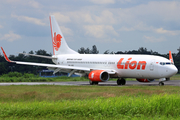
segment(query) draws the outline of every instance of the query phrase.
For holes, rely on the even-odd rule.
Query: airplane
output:
[[[51,33],[53,50],[53,54],[50,58],[50,56],[35,55],[33,54],[19,53],[22,54],[29,55],[31,56],[40,57],[52,60],[54,64],[46,64],[29,62],[15,61],[10,60],[7,56],[2,47],[1,48],[5,57],[6,61],[13,63],[26,65],[41,66],[45,66],[50,70],[54,70],[53,74],[60,72],[64,72],[69,73],[69,78],[73,74],[84,76],[88,76],[90,85],[96,85],[100,82],[105,82],[112,78],[117,78],[117,85],[125,85],[126,83],[125,78],[136,78],[137,81],[146,83],[154,81],[155,79],[159,79],[159,85],[162,86],[164,85],[164,82],[170,80],[170,77],[176,74],[178,71],[174,63],[171,51],[169,51],[169,59],[163,57],[151,55],[143,55],[121,54],[80,54],[72,49],[67,45],[66,41],[54,16],[49,16],[50,22]]]

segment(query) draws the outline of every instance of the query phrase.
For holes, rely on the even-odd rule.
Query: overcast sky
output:
[[[48,53],[52,53],[52,44],[49,20],[49,15],[54,15],[59,25],[70,48],[76,51],[82,47],[89,48],[91,49],[93,45],[97,46],[98,50],[102,53],[107,50],[116,52],[121,51],[138,50],[139,47],[145,47],[149,50],[157,51],[162,54],[167,53],[170,49],[173,53],[177,53],[177,50],[180,46],[180,0],[155,0],[157,1],[149,0],[0,0],[0,46],[2,46],[8,55],[12,54],[17,56],[17,52],[22,52],[36,51],[40,49],[46,50]]]

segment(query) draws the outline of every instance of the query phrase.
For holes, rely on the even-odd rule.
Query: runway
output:
[[[81,86],[90,86],[89,81],[82,81],[84,82],[78,81],[74,81],[72,82],[12,82],[4,83],[0,83],[0,86],[16,85],[67,85],[72,86],[70,85]],[[126,81],[126,85],[124,86],[132,86],[136,85],[139,86],[137,85],[142,86],[159,86],[159,81],[156,81],[148,83],[143,83],[136,81]],[[165,86],[180,86],[180,80],[172,80],[164,82]],[[110,81],[106,82],[99,82],[98,86],[118,86],[116,82],[117,81]]]

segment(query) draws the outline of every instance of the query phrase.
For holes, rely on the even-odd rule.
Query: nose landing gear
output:
[[[160,78],[159,81],[159,86],[164,86],[164,82],[167,81],[171,80],[169,79],[171,78]]]
[[[159,86],[164,86],[164,83],[163,82],[159,82]]]

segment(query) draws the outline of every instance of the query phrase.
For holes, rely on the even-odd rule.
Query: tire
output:
[[[93,83],[90,79],[89,81],[90,85],[93,85]]]
[[[159,82],[159,86],[164,86],[164,83],[163,82]]]
[[[122,85],[122,82],[119,78],[117,81],[117,85]]]
[[[126,81],[123,77],[122,79],[118,79],[117,81],[117,85],[125,85],[126,83]]]
[[[94,85],[98,85],[98,82],[94,82]]]
[[[98,85],[98,82],[89,81],[90,85]]]
[[[126,84],[126,80],[124,79],[120,80],[122,81],[122,85],[125,85]]]

